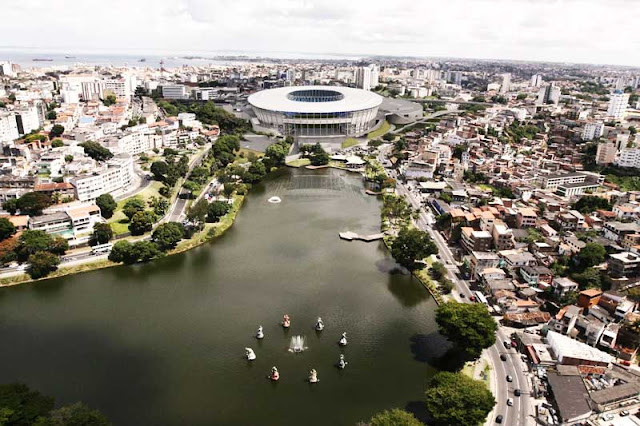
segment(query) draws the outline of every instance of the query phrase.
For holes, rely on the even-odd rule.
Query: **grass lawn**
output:
[[[390,124],[385,120],[381,126],[377,129],[369,133],[367,137],[370,139],[374,139],[380,137],[389,131],[390,127]]]
[[[128,227],[129,223],[128,218],[123,214],[122,210],[127,201],[132,198],[141,198],[146,202],[153,196],[162,198],[158,191],[164,185],[160,182],[156,181],[152,181],[143,191],[133,197],[122,200],[117,203],[117,207],[112,217],[107,221],[111,226],[114,233],[116,235],[128,232]]]
[[[297,167],[302,167],[311,164],[309,159],[307,158],[300,158],[302,159],[294,160],[292,161],[287,163],[288,166]]]
[[[341,148],[345,149],[356,145],[360,143],[357,139],[353,138],[348,138],[341,144]]]
[[[491,185],[485,184],[476,184],[476,185],[480,190],[485,191],[491,191],[494,189]]]

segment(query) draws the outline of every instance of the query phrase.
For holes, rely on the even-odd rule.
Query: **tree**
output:
[[[72,155],[65,155],[65,157],[64,158],[66,163],[70,163],[73,162],[74,158],[74,156]]]
[[[288,152],[288,148],[284,147],[287,146],[280,143],[276,143],[268,146],[265,155],[270,158],[273,162],[273,166],[280,166],[284,165],[287,152]]]
[[[209,205],[206,200],[200,199],[198,202],[191,206],[191,207],[187,213],[187,218],[190,222],[198,224],[204,223],[208,213]]]
[[[440,199],[447,203],[451,203],[452,199],[452,195],[449,193],[444,192],[439,195],[439,199]]]
[[[399,232],[397,237],[393,240],[391,248],[391,254],[397,262],[411,271],[418,269],[424,268],[425,264],[421,261],[429,255],[438,253],[437,246],[426,232],[413,228],[414,229],[402,228]]]
[[[461,373],[441,372],[434,375],[425,394],[427,409],[437,425],[478,425],[484,423],[488,414],[493,408],[496,402],[490,390],[482,383],[466,376]]]
[[[150,211],[139,211],[132,216],[129,226],[129,229],[132,235],[141,235],[153,229],[153,225],[156,219],[155,214]]]
[[[167,211],[170,206],[169,201],[165,199],[158,199],[153,205],[153,210],[157,217],[163,217]]]
[[[112,195],[108,193],[106,193],[97,197],[95,203],[100,208],[101,214],[104,218],[108,219],[112,217],[117,207],[117,204],[114,199]]]
[[[53,111],[49,111],[46,115],[47,120],[55,120],[57,118],[57,114],[56,112],[52,110]]]
[[[59,256],[47,251],[38,251],[28,257],[28,261],[29,265],[27,271],[31,278],[36,279],[47,276],[51,272],[55,271],[60,262]]]
[[[573,208],[583,214],[590,213],[596,210],[611,210],[611,205],[608,200],[604,198],[595,196],[590,196],[586,195],[586,196],[581,197],[578,201],[573,204]]]
[[[99,410],[94,410],[82,403],[79,402],[71,405],[62,407],[56,410],[51,411],[48,417],[39,419],[34,426],[110,426],[111,424],[105,416]]]
[[[14,215],[17,211],[18,207],[17,206],[17,199],[9,199],[2,204],[3,209],[7,211],[12,215]]]
[[[161,256],[162,254],[161,252],[155,243],[148,241],[138,241],[133,246],[133,252],[137,258],[137,262],[145,262]]]
[[[43,395],[36,391],[29,389],[26,385],[17,383],[0,385],[0,407],[10,411],[8,418],[2,425],[28,426],[33,425],[38,418],[45,416],[54,408],[54,399],[50,397]]]
[[[153,162],[150,168],[151,173],[154,175],[154,179],[161,182],[165,180],[165,176],[169,173],[169,165],[164,161],[157,161]]]
[[[130,264],[147,261],[160,256],[162,254],[155,243],[148,241],[139,241],[133,244],[125,240],[116,242],[109,255],[109,260],[116,262],[122,262],[126,264]]]
[[[570,278],[578,283],[581,290],[588,288],[601,288],[602,283],[601,276],[600,272],[594,268],[588,268],[581,272],[572,274]]]
[[[16,248],[16,257],[19,262],[24,262],[33,254],[40,251],[45,251],[49,250],[53,242],[53,240],[51,236],[43,231],[37,230],[24,230],[20,236]]]
[[[117,98],[115,97],[117,96],[110,94],[112,95],[107,95],[103,100],[103,104],[106,106],[110,106],[116,103]]]
[[[122,211],[129,220],[131,220],[135,214],[139,212],[144,211],[146,206],[144,201],[141,198],[135,197],[128,200],[125,204]]]
[[[226,215],[230,211],[231,207],[229,203],[222,201],[215,201],[210,203],[208,207],[207,220],[209,222],[218,222],[222,216]]]
[[[180,223],[174,222],[168,222],[159,225],[154,231],[152,235],[152,240],[160,250],[165,251],[175,248],[177,244],[184,236],[184,227]]]
[[[55,139],[51,142],[51,146],[52,148],[56,148],[63,147],[64,146],[64,142],[60,139]]]
[[[113,157],[113,153],[107,148],[94,141],[88,141],[83,143],[79,144],[84,150],[85,154],[96,161],[101,162],[111,159]]]
[[[12,222],[8,219],[4,217],[0,218],[0,241],[2,241],[14,235],[16,231],[16,229]]]
[[[127,260],[131,259],[132,253],[132,244],[126,240],[122,240],[115,243],[108,257],[109,261],[120,263],[118,262],[132,263],[136,262],[127,262]]]
[[[53,126],[49,134],[50,138],[54,138],[59,137],[63,134],[65,129],[64,126],[57,124]]]
[[[605,248],[601,244],[595,243],[587,243],[580,251],[576,257],[579,265],[581,269],[585,269],[594,266],[598,265],[605,260],[606,252]]]
[[[48,251],[58,255],[62,255],[69,249],[69,245],[67,240],[65,238],[61,237],[54,237],[50,243]]]
[[[52,203],[50,196],[40,192],[28,192],[24,194],[17,200],[16,205],[17,209],[22,213],[31,216],[41,215],[43,209],[50,206]]]
[[[495,334],[497,327],[496,323],[491,316],[484,305],[480,304],[466,304],[454,302],[448,302],[439,306],[436,311],[436,321],[438,324],[440,333],[443,335],[456,346],[458,350],[464,351],[469,358],[474,359],[479,357],[483,349],[487,348],[495,343]]]
[[[98,223],[94,225],[92,239],[95,244],[105,244],[109,242],[113,237],[113,231],[111,227],[108,223]]]
[[[412,413],[399,409],[391,409],[393,410],[388,410],[375,414],[369,421],[368,426],[423,426],[423,423],[416,419]]]
[[[250,165],[243,179],[245,181],[248,183],[256,183],[263,179],[266,175],[266,168],[264,164],[260,161],[256,161]]]

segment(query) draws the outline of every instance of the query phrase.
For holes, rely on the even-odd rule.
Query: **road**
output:
[[[499,326],[496,336],[496,343],[485,352],[492,366],[492,371],[494,375],[496,405],[488,417],[487,424],[494,424],[496,416],[503,415],[503,425],[526,425],[529,418],[530,403],[528,379],[524,373],[525,367],[518,352],[514,348],[506,349],[503,342],[510,340]],[[425,210],[417,196],[397,178],[395,171],[391,170],[389,176],[397,179],[396,192],[405,198],[413,208],[420,212],[415,224],[418,228],[427,231],[438,247],[440,257],[443,261],[448,271],[449,279],[454,283],[455,287],[453,294],[458,296],[459,301],[465,303],[472,303],[470,299],[472,294],[467,283],[461,278],[459,266],[445,240],[439,232],[433,228],[434,220],[433,215]],[[381,145],[378,159],[382,162],[391,149],[391,145]],[[512,407],[508,407],[506,403],[511,396],[514,402]],[[521,389],[521,396],[516,398],[514,394],[515,389]],[[508,358],[505,362],[500,359],[500,354],[507,354]],[[513,382],[509,383],[506,379],[507,375],[513,377]]]
[[[177,222],[181,221],[183,217],[189,200],[188,195],[189,195],[188,191],[181,187],[174,203],[170,209],[170,213],[162,220]],[[193,160],[190,162],[188,171],[186,175],[188,177],[195,166],[201,164],[202,160],[211,147],[212,143],[207,143],[204,147],[201,153],[195,156]]]

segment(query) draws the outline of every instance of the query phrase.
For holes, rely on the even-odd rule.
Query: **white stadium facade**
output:
[[[357,137],[366,134],[375,126],[378,110],[383,101],[382,97],[374,93],[359,89],[336,86],[291,86],[287,87],[264,90],[250,95],[248,101],[255,114],[260,127],[274,131],[282,135],[289,135],[302,138],[309,137],[321,138],[340,137]]]

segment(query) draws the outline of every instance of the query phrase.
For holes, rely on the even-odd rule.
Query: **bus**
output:
[[[474,294],[476,295],[477,301],[484,304],[488,307],[489,307],[489,303],[487,299],[484,294],[479,291],[475,291]]]
[[[104,244],[97,245],[92,247],[91,254],[94,255],[105,254],[109,253],[112,249],[114,244],[108,243]]]

